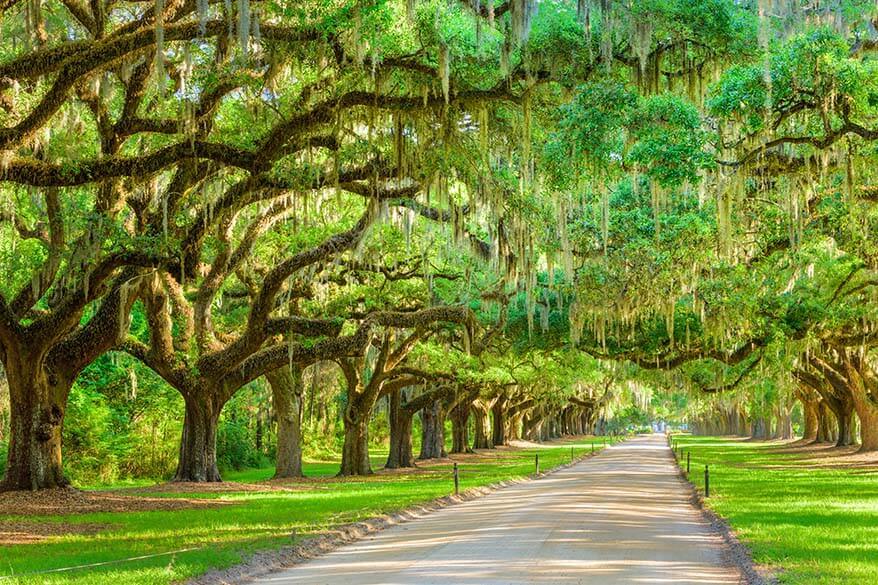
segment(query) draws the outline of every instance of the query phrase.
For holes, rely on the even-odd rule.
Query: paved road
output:
[[[730,585],[742,582],[738,571],[725,566],[722,540],[711,531],[688,501],[682,482],[674,469],[664,437],[655,435],[633,439],[612,447],[593,458],[543,478],[502,489],[487,496],[441,510],[426,517],[388,529],[319,558],[257,581],[262,584],[357,585],[451,584],[456,585],[559,584],[655,584]]]

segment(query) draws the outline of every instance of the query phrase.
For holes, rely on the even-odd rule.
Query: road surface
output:
[[[578,584],[598,585],[621,584],[729,585],[744,583],[739,571],[727,565],[725,545],[688,501],[687,493],[673,464],[663,435],[642,436],[611,447],[595,457],[535,481],[523,482],[471,501],[439,510],[429,516],[390,528],[311,561],[257,580],[262,585],[409,585],[440,584],[461,585]]]

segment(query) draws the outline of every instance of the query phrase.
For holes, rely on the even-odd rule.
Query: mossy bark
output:
[[[421,411],[422,429],[422,435],[421,448],[418,459],[422,460],[445,457],[447,455],[444,443],[445,436],[444,432],[445,411],[441,400],[436,400]]]
[[[489,408],[481,401],[475,401],[472,406],[472,413],[474,421],[474,428],[473,449],[489,449],[493,448],[493,444],[491,440],[491,428],[489,412]]]
[[[288,478],[303,477],[302,460],[302,430],[301,426],[304,385],[301,368],[295,365],[270,372],[266,374],[272,393],[272,402],[277,421],[276,468],[274,478]]]
[[[401,468],[414,467],[412,440],[412,431],[413,413],[401,407],[403,390],[396,389],[390,393],[389,408],[389,421],[390,425],[389,452],[385,468]]]
[[[62,432],[67,400],[73,381],[38,365],[43,361],[35,356],[22,355],[17,359],[6,361],[6,372],[10,395],[10,438],[5,476],[0,484],[0,490],[35,490],[67,486],[69,482],[63,473],[62,456]]]
[[[173,482],[218,482],[222,481],[218,468],[216,444],[218,420],[225,401],[216,397],[215,393],[208,391],[184,393],[185,412],[178,464]]]

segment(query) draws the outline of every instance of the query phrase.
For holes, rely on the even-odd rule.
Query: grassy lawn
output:
[[[71,514],[62,516],[0,516],[0,522],[85,524],[107,526],[93,534],[65,534],[26,544],[0,547],[0,583],[82,583],[111,582],[115,585],[170,583],[240,562],[249,552],[291,544],[293,531],[299,539],[337,525],[385,513],[449,494],[453,488],[450,462],[446,461],[407,472],[378,473],[371,477],[340,480],[331,477],[338,470],[338,462],[312,462],[305,465],[306,481],[241,486],[241,490],[216,492],[171,492],[161,489],[137,488],[137,496],[204,498],[216,500],[217,506],[163,511]],[[542,471],[569,462],[572,446],[578,456],[591,450],[591,439],[587,438],[524,449],[505,448],[461,457],[460,471],[461,489],[481,486],[533,473],[535,455],[538,451]],[[273,469],[259,469],[227,474],[226,480],[250,484],[263,481],[271,477]],[[52,569],[155,555],[159,556],[58,573],[44,573]],[[373,462],[377,467],[383,460],[377,452]],[[599,449],[604,439],[596,438]]]
[[[751,548],[756,562],[778,568],[780,582],[799,584],[855,584],[878,583],[878,465],[845,468],[817,467],[806,453],[783,453],[777,444],[747,442],[725,438],[676,436],[682,451],[691,451],[691,478],[698,487],[703,489],[704,465],[709,463],[711,495],[708,502],[713,510],[728,520],[737,533]]]

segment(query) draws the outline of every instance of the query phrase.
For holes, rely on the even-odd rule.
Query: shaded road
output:
[[[408,584],[496,585],[505,584],[667,584],[730,585],[742,582],[739,572],[724,563],[724,544],[689,503],[686,491],[673,464],[663,435],[636,438],[609,448],[595,457],[541,479],[511,486],[481,498],[440,510],[424,518],[396,526],[301,565],[263,578],[257,583],[277,585]]]

